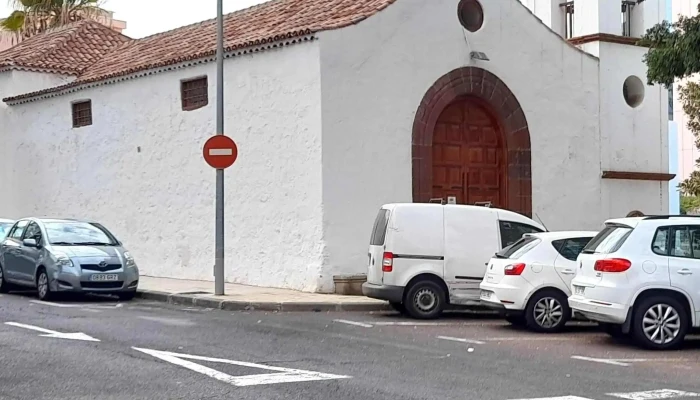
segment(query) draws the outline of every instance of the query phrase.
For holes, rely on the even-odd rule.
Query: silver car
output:
[[[6,292],[13,286],[36,288],[39,299],[44,300],[59,292],[117,294],[121,299],[130,300],[135,296],[139,278],[139,271],[133,258],[111,232],[99,223],[66,219],[26,218],[17,221],[0,244],[0,292]]]

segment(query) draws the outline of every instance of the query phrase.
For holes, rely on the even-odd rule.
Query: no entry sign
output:
[[[224,135],[216,135],[207,140],[204,146],[203,155],[206,162],[212,167],[216,169],[226,169],[234,164],[238,155],[238,151],[236,143],[230,138]]]

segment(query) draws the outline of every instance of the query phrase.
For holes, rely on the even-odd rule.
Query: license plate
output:
[[[481,291],[480,294],[480,298],[483,299],[487,300],[490,299],[491,295],[491,292],[487,291]]]
[[[114,274],[92,274],[90,278],[91,281],[95,281],[99,282],[106,281],[118,281],[118,275]]]
[[[579,286],[574,286],[574,294],[577,295],[583,295],[585,290],[585,287]]]

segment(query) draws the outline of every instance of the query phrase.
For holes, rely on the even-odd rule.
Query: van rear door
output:
[[[386,208],[381,208],[379,211],[375,220],[370,240],[370,243],[368,255],[368,267],[367,282],[372,284],[383,285],[383,277],[382,264],[387,230],[391,211]]]

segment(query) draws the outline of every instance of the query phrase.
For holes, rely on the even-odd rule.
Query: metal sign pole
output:
[[[215,280],[215,295],[224,295],[224,191],[224,169],[216,169],[216,195],[215,262],[214,274]],[[223,79],[224,75],[223,65],[224,61],[223,42],[223,0],[217,0],[217,108],[216,112],[217,122],[217,135],[224,135],[224,83]]]

